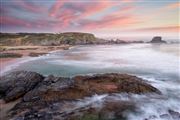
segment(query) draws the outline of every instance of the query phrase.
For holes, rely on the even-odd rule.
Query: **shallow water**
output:
[[[113,99],[125,100],[129,101],[130,100],[134,100],[138,107],[138,113],[133,113],[129,112],[127,115],[129,120],[143,120],[148,117],[154,115],[158,117],[153,120],[168,120],[164,118],[160,118],[160,115],[165,114],[169,114],[168,111],[170,109],[175,111],[180,112],[180,56],[179,49],[180,49],[178,44],[159,44],[155,45],[149,44],[130,44],[126,45],[101,45],[81,46],[77,46],[69,50],[59,52],[57,51],[45,56],[39,57],[31,60],[27,62],[21,63],[12,70],[26,70],[35,71],[45,75],[54,74],[54,75],[70,77],[79,74],[108,73],[112,72],[125,73],[132,74],[140,77],[145,79],[152,85],[159,89],[164,95],[137,95],[117,94],[113,96],[106,96],[105,98],[109,97],[113,97]],[[82,100],[81,105],[89,103],[95,102],[96,98],[100,101],[104,99],[99,99],[99,96],[96,96],[89,99]],[[173,120],[173,118],[171,117],[167,119]]]

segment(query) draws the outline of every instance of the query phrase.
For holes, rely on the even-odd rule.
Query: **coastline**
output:
[[[53,53],[53,52],[63,50],[67,50],[72,48],[72,46],[68,45],[63,45],[59,46],[11,46],[7,47],[5,51],[1,51],[0,53],[9,53],[22,54],[22,57],[18,58],[19,57],[14,57],[0,58],[0,76],[4,75],[5,73],[9,71],[15,66],[22,63],[26,62],[30,60],[33,60],[41,56]],[[30,56],[31,53],[35,53],[35,56]]]

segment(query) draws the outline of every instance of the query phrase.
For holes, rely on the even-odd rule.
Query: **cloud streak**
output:
[[[0,23],[2,28],[1,31],[11,29],[11,27],[15,28],[14,33],[17,30],[21,30],[21,28],[24,28],[28,31],[21,31],[24,32],[32,31],[35,29],[40,32],[47,31],[51,32],[68,31],[89,31],[87,32],[99,31],[102,33],[103,30],[107,31],[110,30],[115,32],[122,31],[125,29],[129,29],[129,31],[134,30],[141,32],[153,31],[158,32],[162,31],[167,32],[171,32],[169,33],[176,32],[179,28],[178,23],[173,21],[173,16],[177,16],[175,12],[179,6],[179,2],[176,1],[172,2],[170,1],[165,4],[159,3],[154,2],[154,8],[153,9],[146,4],[146,2],[136,2],[133,0],[124,0],[120,2],[113,0],[107,0],[103,2],[100,0],[92,1],[88,0],[84,1],[62,0],[47,1],[45,2],[39,1],[35,1],[19,0],[16,2],[9,0],[1,2],[4,6],[0,6],[1,19]],[[164,11],[169,13],[164,17]],[[152,18],[154,20],[152,24],[151,22]],[[158,20],[163,21],[160,24]],[[154,13],[149,15],[148,13]]]
[[[179,34],[180,30],[180,26],[167,26],[163,27],[158,27],[144,28],[133,30],[136,31],[149,32],[153,32],[151,31],[156,32],[178,32]]]

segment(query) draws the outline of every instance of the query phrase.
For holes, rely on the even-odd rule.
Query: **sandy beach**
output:
[[[4,46],[5,50],[0,52],[1,54],[6,53],[11,53],[20,54],[23,56],[19,58],[14,57],[10,57],[2,58],[0,56],[0,74],[2,74],[2,70],[3,71],[9,66],[15,64],[20,61],[32,57],[32,53],[34,56],[33,57],[37,57],[35,55],[37,54],[37,56],[43,55],[44,54],[48,54],[50,52],[58,50],[66,50],[70,48],[72,46],[68,45],[62,45],[60,46]]]

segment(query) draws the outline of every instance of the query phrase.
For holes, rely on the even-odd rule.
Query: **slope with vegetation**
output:
[[[65,33],[54,34],[52,33],[0,33],[0,45],[10,45],[14,46],[21,45],[55,45],[68,44],[72,45],[87,44],[95,44],[103,40],[101,40],[97,38],[92,34],[88,33],[71,32],[67,32]]]

